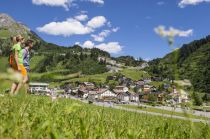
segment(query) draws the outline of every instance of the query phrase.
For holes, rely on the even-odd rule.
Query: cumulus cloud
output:
[[[74,18],[79,21],[86,21],[88,18],[88,16],[84,14],[80,14],[82,15],[75,16]]]
[[[89,48],[96,48],[100,49],[104,51],[106,51],[110,53],[116,54],[122,51],[122,46],[118,43],[120,42],[114,42],[104,43],[96,45],[91,41],[89,40],[85,42],[84,42],[82,46],[82,47]]]
[[[93,37],[94,41],[99,42],[103,42],[107,36],[108,37],[112,32],[117,32],[119,29],[119,27],[115,27],[117,28],[113,28],[112,30],[104,30],[100,33],[97,35],[92,34],[91,37]]]
[[[32,3],[36,5],[41,5],[52,6],[63,7],[68,11],[71,6],[73,6],[78,5],[73,2],[76,1],[80,1],[78,0],[32,0]],[[104,0],[79,0],[82,1],[88,1],[92,3],[103,5],[104,4]]]
[[[91,37],[93,37],[94,41],[101,42],[103,42],[107,36],[109,36],[111,32],[110,30],[105,30],[103,31],[97,35],[92,34]]]
[[[169,30],[166,30],[164,26],[159,26],[155,28],[154,31],[158,34],[163,37],[176,37],[174,36],[183,37],[188,37],[192,35],[193,33],[193,29],[190,29],[185,31],[173,28],[174,27],[170,27]]]
[[[84,42],[82,46],[86,48],[93,48],[95,44],[91,41],[87,40],[89,41]]]
[[[179,7],[183,8],[187,6],[188,5],[196,5],[200,3],[206,2],[210,2],[210,0],[181,0],[178,5],[179,5]]]
[[[46,24],[42,27],[38,27],[37,29],[40,33],[41,32],[51,35],[61,35],[67,37],[65,36],[77,35],[81,35],[88,34],[94,31],[93,29],[82,24],[82,23],[75,19],[70,18],[65,21],[61,22],[53,22]]]
[[[116,54],[120,52],[121,50],[122,52],[122,46],[118,43],[120,42],[111,42],[107,43],[103,43],[95,46],[97,47],[95,48],[98,48],[102,50],[106,51],[110,53]]]
[[[106,18],[102,16],[98,16],[94,17],[89,21],[85,24],[81,23],[81,21],[84,21],[88,19],[88,16],[86,15],[80,15],[73,18],[66,19],[66,21],[56,22],[51,22],[47,24],[43,25],[45,26],[39,27],[36,29],[40,32],[42,32],[51,35],[61,35],[67,37],[67,36],[76,35],[82,35],[89,34],[95,31],[95,29],[101,27],[105,24],[106,20]]]
[[[99,16],[92,18],[89,22],[88,20],[87,26],[88,26],[95,29],[95,28],[99,28],[103,26],[104,26],[107,21],[105,17],[103,16]]]
[[[41,5],[54,6],[58,6],[56,7],[60,6],[63,7],[67,10],[69,10],[69,8],[72,4],[74,0],[32,0],[32,3],[36,5]]]
[[[104,4],[104,0],[87,0],[87,1],[98,4],[103,5]]]

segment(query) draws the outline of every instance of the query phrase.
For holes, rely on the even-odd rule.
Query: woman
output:
[[[25,47],[22,51],[23,57],[23,64],[27,72],[27,74],[26,79],[25,77],[23,82],[25,85],[26,90],[28,90],[29,77],[30,65],[30,52],[33,47],[33,40],[30,40],[30,39],[25,42]]]
[[[13,45],[12,49],[14,60],[12,61],[14,61],[12,65],[12,68],[16,71],[20,72],[22,75],[23,79],[22,81],[18,83],[16,82],[12,84],[11,90],[10,94],[17,94],[19,91],[23,83],[24,79],[28,78],[27,77],[27,72],[24,66],[23,65],[23,57],[21,45],[24,43],[24,39],[23,37],[19,35],[19,36],[16,37],[16,44]]]

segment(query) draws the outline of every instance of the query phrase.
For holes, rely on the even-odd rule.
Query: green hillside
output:
[[[150,68],[149,66],[148,70],[150,73],[158,75],[162,75],[163,77],[167,77],[171,79],[190,79],[193,85],[194,90],[197,91],[206,93],[210,93],[210,41],[210,35],[205,38],[200,40],[194,41],[191,43],[183,45],[184,46],[180,48],[160,59],[156,59],[150,62]]]
[[[146,62],[144,60],[140,58],[136,60],[134,57],[130,56],[121,56],[113,59],[117,60],[116,61],[120,63],[124,63],[126,67],[127,66],[131,66],[135,67],[140,65],[144,62]]]

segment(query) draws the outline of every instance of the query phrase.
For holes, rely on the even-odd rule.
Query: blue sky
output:
[[[157,27],[161,25],[165,26],[165,33],[169,32],[169,27],[172,27],[177,33],[175,37],[175,47],[180,47],[181,45],[206,36],[210,34],[210,19],[207,14],[210,13],[210,0],[2,0],[0,3],[0,12],[9,14],[11,16],[16,20],[25,24],[46,41],[65,46],[71,46],[77,43],[85,47],[96,47],[110,52],[112,56],[131,55],[136,58],[141,57],[145,59],[151,59],[163,56],[171,51],[167,43],[166,39],[160,37],[154,30]]]

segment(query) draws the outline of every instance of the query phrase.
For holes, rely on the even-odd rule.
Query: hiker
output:
[[[10,64],[13,70],[14,70],[21,73],[21,74],[23,78],[23,80],[18,83],[16,82],[15,81],[12,85],[10,94],[13,95],[13,94],[17,94],[22,86],[23,82],[23,81],[26,77],[27,76],[27,72],[24,66],[23,65],[23,58],[21,45],[24,43],[24,39],[21,35],[17,36],[15,40],[16,42],[17,43],[13,42],[15,43],[12,48],[12,54],[10,56]]]
[[[29,62],[30,58],[30,51],[33,47],[33,40],[30,40],[30,39],[25,42],[25,47],[22,51],[23,57],[23,64],[27,72],[27,76],[25,77],[23,83],[25,84],[26,92],[28,90],[29,76],[30,66]]]

